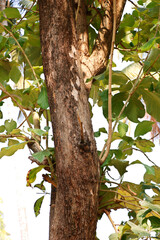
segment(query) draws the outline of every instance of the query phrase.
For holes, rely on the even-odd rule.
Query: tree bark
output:
[[[6,0],[1,0],[0,3],[0,11],[1,11],[5,10],[6,6]],[[3,23],[2,24],[5,26],[9,25],[8,24],[6,20],[5,20],[1,22]],[[3,36],[3,33],[2,34]]]
[[[88,99],[88,94],[86,88],[92,87],[90,82],[88,86],[84,84],[86,80],[105,70],[109,56],[113,27],[113,0],[101,1],[101,5],[105,12],[100,27],[97,40],[91,55],[89,54],[88,43],[87,8],[86,1],[78,0],[39,0],[40,24],[40,31],[43,63],[46,82],[49,100],[54,139],[56,159],[57,189],[52,190],[51,202],[50,225],[50,240],[90,240],[95,239],[97,216],[98,199],[99,165],[96,146],[93,134]],[[116,12],[117,19],[116,23],[118,28],[123,10],[126,0],[117,0],[117,14]]]
[[[53,219],[50,219],[50,240],[90,240],[95,239],[96,230],[98,199],[99,164],[96,147],[91,122],[90,113],[87,95],[80,63],[79,51],[77,51],[77,43],[74,2],[65,0],[60,1],[56,0],[39,0],[40,20],[40,30],[42,50],[43,62],[45,76],[48,93],[55,147],[56,161],[57,188],[54,212],[52,215]]]
[[[1,0],[0,3],[0,11],[3,11],[5,8],[6,4],[6,0]]]

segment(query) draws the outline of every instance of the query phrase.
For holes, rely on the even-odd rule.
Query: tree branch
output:
[[[98,33],[98,37],[92,53],[89,57],[85,55],[81,56],[81,66],[84,77],[85,82],[87,81],[86,80],[104,71],[108,62],[108,58],[110,53],[111,42],[112,36],[113,27],[112,23],[113,13],[112,4],[112,0],[108,0],[106,5],[103,2],[102,7],[104,8],[105,12],[103,19],[101,23],[100,29]],[[116,29],[117,29],[120,23],[121,16],[126,2],[126,0],[119,0],[117,1],[116,14]],[[86,87],[90,89],[91,87],[91,82],[90,82],[86,84]]]
[[[158,167],[148,156],[146,153],[139,149],[132,147],[125,149],[122,151],[124,152],[128,150],[133,150],[141,152],[143,155],[144,153],[144,155],[148,160],[150,162],[155,166]]]
[[[111,223],[116,233],[118,233],[117,229],[111,217],[110,213],[111,212],[105,209],[104,210],[104,211]]]
[[[109,71],[109,75],[108,92],[108,133],[107,148],[102,158],[100,158],[100,162],[102,165],[108,155],[109,153],[112,137],[112,69],[113,57],[114,47],[116,31],[116,18],[117,20],[116,11],[116,0],[113,0],[113,30],[112,35],[111,52],[110,58]]]

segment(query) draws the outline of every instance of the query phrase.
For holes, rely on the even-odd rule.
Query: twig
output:
[[[159,134],[160,136],[160,132],[158,133],[149,139],[152,140],[158,136]]]
[[[31,116],[32,112],[30,112],[28,116],[26,117],[28,118],[25,118],[22,122],[17,128],[19,128],[23,125],[25,121],[28,121],[26,120]]]
[[[75,22],[77,22],[79,9],[80,9],[80,1],[82,0],[78,0],[78,5],[75,18]]]
[[[108,132],[107,147],[106,151],[105,151],[103,156],[100,156],[100,163],[103,164],[109,153],[110,148],[111,144],[112,136],[112,69],[113,57],[114,47],[116,32],[116,0],[113,0],[113,29],[112,36],[111,51],[110,56],[109,71],[109,75],[108,92]]]
[[[54,174],[54,169],[52,161],[49,156],[48,158],[47,156],[48,163],[50,168],[51,174],[51,178],[53,178]]]
[[[131,0],[128,1],[132,4],[137,8],[138,8],[138,5],[137,5]]]
[[[144,155],[148,160],[150,162],[155,166],[158,167],[147,155],[146,153],[139,149],[131,147],[131,148],[124,149],[122,152],[124,152],[128,150],[133,150],[138,151],[144,154]]]
[[[41,175],[43,176],[44,181],[46,181],[50,183],[56,188],[57,188],[57,185],[52,179],[49,175],[45,174]]]
[[[0,25],[5,31],[9,33],[9,34],[15,41],[23,54],[29,65],[32,71],[36,81],[37,80],[38,80],[35,72],[30,61],[27,56],[23,49],[16,38],[15,37],[12,32],[11,32],[4,26],[3,25],[1,22]]]
[[[46,114],[46,126],[49,127],[48,113],[47,110],[45,110]],[[46,136],[46,149],[48,149],[48,133]]]
[[[26,113],[23,108],[17,101],[10,93],[6,91],[2,84],[0,82],[0,89],[13,100],[20,109],[22,112],[24,116],[25,117],[28,124],[31,129],[32,127],[32,126],[28,119],[28,117]]]
[[[45,159],[41,162],[40,162],[35,158],[33,156],[29,156],[28,159],[30,159],[32,163],[35,163],[40,166],[42,165],[46,165],[44,169],[48,171],[49,173],[51,171],[49,165],[48,167],[48,162],[46,158],[43,158]]]
[[[7,8],[10,7],[10,2],[11,1],[7,0]]]
[[[23,135],[18,134],[20,135],[16,134],[18,135],[14,134],[7,134],[9,135],[4,134],[0,134],[0,138],[15,138],[13,137],[19,138],[17,137],[22,138],[23,138],[27,141],[29,141],[29,138]]]
[[[116,233],[118,233],[118,232],[114,223],[111,217],[110,213],[111,212],[105,209],[104,210],[104,211],[111,223]]]

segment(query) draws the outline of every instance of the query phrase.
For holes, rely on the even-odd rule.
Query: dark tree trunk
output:
[[[40,20],[40,28],[42,51],[44,71],[45,75],[47,88],[48,92],[55,147],[56,157],[57,190],[55,203],[54,212],[51,216],[50,223],[50,240],[90,240],[95,239],[97,216],[98,198],[99,164],[95,142],[92,129],[89,105],[79,58],[79,54],[77,50],[77,42],[74,6],[74,1],[70,0],[39,0]]]

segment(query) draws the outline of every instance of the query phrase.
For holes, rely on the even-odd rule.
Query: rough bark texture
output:
[[[58,182],[54,213],[54,217],[51,221],[50,230],[50,240],[76,240],[91,240],[95,238],[97,216],[98,196],[99,165],[94,137],[90,117],[90,112],[88,103],[87,94],[82,76],[78,52],[76,48],[77,44],[75,24],[74,5],[73,1],[61,0],[63,1],[45,0],[39,0],[40,16],[40,25],[43,63],[47,86],[51,113],[51,118],[53,126],[56,157],[56,170]]]
[[[94,76],[105,69],[110,53],[111,40],[113,24],[113,19],[112,0],[105,1],[101,1],[103,7],[105,11],[94,49],[90,56],[88,49],[88,28],[86,20],[87,12],[87,7],[84,0],[39,0],[40,20],[40,30],[44,71],[45,75],[50,107],[54,138],[56,157],[56,172],[58,182],[56,192],[56,199],[52,188],[51,210],[50,217],[50,240],[95,240],[95,236],[97,217],[98,195],[99,165],[96,147],[91,122],[88,101],[88,94],[84,83],[86,79]],[[118,27],[126,0],[117,0],[117,27]]]

